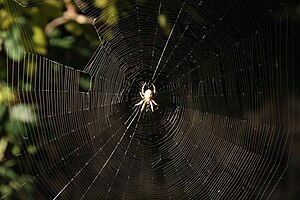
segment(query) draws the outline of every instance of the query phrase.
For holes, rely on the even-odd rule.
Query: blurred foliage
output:
[[[28,175],[23,175],[15,169],[18,168],[17,161],[11,158],[21,153],[22,143],[21,145],[18,138],[23,136],[26,132],[26,124],[31,123],[34,119],[34,115],[30,114],[26,108],[28,106],[20,103],[16,103],[16,97],[14,94],[12,89],[7,86],[5,82],[0,82],[0,122],[1,120],[0,129],[1,136],[0,139],[0,193],[1,197],[6,196],[10,199],[24,199],[21,193],[13,192],[19,190],[22,184],[24,189],[28,192],[33,192],[33,187],[32,183],[28,181],[31,177]],[[8,106],[11,106],[12,111],[9,113]],[[31,153],[36,153],[32,150],[27,152]]]
[[[82,69],[91,56],[94,50],[100,43],[100,42],[92,24],[81,24],[73,20],[69,20],[64,23],[55,25],[47,33],[46,28],[52,22],[60,18],[66,14],[67,8],[67,4],[71,1],[49,0],[42,1],[38,0],[21,0],[17,2],[10,0],[0,0],[0,123],[0,198],[11,199],[27,199],[23,192],[30,194],[34,197],[34,184],[29,174],[24,174],[21,172],[16,159],[16,156],[23,153],[36,154],[38,149],[35,145],[25,142],[29,134],[37,124],[37,109],[35,105],[21,103],[18,98],[13,88],[6,83],[7,76],[10,72],[9,63],[14,63],[18,62],[22,63],[25,53],[31,53],[41,55],[64,64],[77,68]],[[36,74],[38,66],[33,59],[25,65],[24,72],[25,76],[30,77]],[[19,90],[27,91],[31,89],[31,84],[24,81],[26,80],[20,80]],[[72,3],[77,13],[81,11]],[[83,79],[82,83],[85,88],[87,84]]]

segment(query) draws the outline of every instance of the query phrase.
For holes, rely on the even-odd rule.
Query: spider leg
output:
[[[135,106],[141,105],[144,101],[142,99],[139,103],[135,104]]]
[[[151,100],[150,103],[152,112],[154,112],[153,104]]]
[[[150,101],[155,104],[157,106],[159,106],[159,104],[158,104],[153,100]]]
[[[144,102],[142,106],[141,111],[143,111],[146,105],[146,102]]]
[[[140,93],[139,93],[142,99],[144,99],[144,97],[141,91]]]
[[[142,94],[145,95],[144,88],[146,84],[146,82],[145,82],[142,87]]]
[[[154,84],[152,84],[153,88],[153,93],[156,94],[156,86],[155,88]]]

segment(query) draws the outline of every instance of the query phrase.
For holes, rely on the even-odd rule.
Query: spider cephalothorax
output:
[[[145,82],[142,87],[142,92],[141,90],[140,95],[142,99],[140,102],[135,105],[138,106],[142,104],[141,112],[142,111],[143,111],[146,105],[146,104],[150,104],[152,112],[154,112],[154,108],[153,104],[156,104],[154,105],[159,106],[153,99],[155,98],[156,94],[156,88],[152,83],[153,88],[153,92],[151,89],[146,89],[148,90],[144,91],[144,88],[146,84]]]

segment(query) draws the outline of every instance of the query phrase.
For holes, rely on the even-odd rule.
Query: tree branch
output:
[[[66,10],[63,14],[63,16],[56,18],[47,24],[45,28],[45,32],[48,33],[50,32],[57,27],[66,23],[70,21],[74,21],[78,23],[79,24],[93,24],[94,19],[91,18],[84,15],[80,14],[77,13],[76,8],[73,3],[70,2],[72,1],[64,0]]]

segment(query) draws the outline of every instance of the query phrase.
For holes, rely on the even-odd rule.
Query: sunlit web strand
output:
[[[101,51],[94,55],[91,77],[99,79],[91,91],[79,94],[77,84],[73,84],[78,74],[68,71],[61,71],[63,77],[57,83],[68,89],[59,94],[50,92],[54,86],[50,83],[55,80],[52,71],[41,71],[34,77],[25,77],[26,81],[33,82],[36,76],[42,83],[41,90],[31,94],[38,96],[40,105],[44,111],[42,126],[46,129],[47,120],[53,127],[36,135],[43,137],[34,141],[41,147],[44,139],[47,145],[46,152],[37,155],[39,159],[47,161],[44,168],[51,166],[63,157],[65,161],[56,165],[41,176],[36,176],[37,185],[43,187],[40,191],[49,190],[50,196],[55,195],[72,179],[71,183],[60,194],[59,198],[80,198],[84,192],[86,199],[107,197],[142,198],[183,198],[196,199],[203,198],[216,199],[263,198],[269,196],[279,178],[283,173],[282,167],[286,167],[284,153],[289,144],[290,127],[283,118],[290,119],[284,111],[290,112],[284,97],[293,98],[285,91],[288,77],[285,73],[288,66],[283,64],[288,56],[284,57],[289,51],[290,43],[287,36],[284,40],[281,34],[290,34],[289,25],[278,29],[269,29],[270,35],[261,36],[262,30],[258,30],[258,36],[254,36],[243,45],[242,38],[237,38],[237,44],[231,43],[235,38],[224,40],[219,36],[220,26],[228,26],[224,34],[228,39],[236,29],[225,22],[226,16],[219,22],[218,9],[222,9],[217,2],[211,1],[205,5],[212,10],[215,3],[218,8],[210,16],[202,15],[207,21],[213,19],[210,36],[205,37],[206,43],[200,39],[203,35],[191,22],[188,34],[193,34],[196,46],[192,51],[186,51],[178,59],[175,55],[183,51],[178,48],[174,51],[170,49],[173,37],[185,38],[176,29],[183,17],[179,18],[154,78],[164,73],[160,70],[166,54],[172,53],[164,67],[165,74],[172,78],[162,80],[170,84],[161,84],[158,100],[161,105],[156,112],[143,112],[138,127],[133,120],[131,126],[136,125],[134,138],[129,138],[129,134],[125,134],[121,143],[117,143],[124,132],[130,132],[123,125],[131,122],[124,117],[140,112],[138,107],[129,106],[139,97],[137,92],[127,93],[132,88],[115,66],[121,64],[117,61],[109,67],[105,65],[112,61],[107,58],[101,60],[96,56],[102,56]],[[143,7],[139,5],[138,15],[135,5],[131,3],[132,18],[124,23],[124,27],[115,30],[128,33],[127,41],[133,45],[128,49],[124,46],[120,49],[117,45],[121,37],[117,38],[114,45],[104,45],[106,56],[124,57],[128,62],[121,71],[134,73],[128,80],[138,83],[146,79],[148,63],[144,68],[131,68],[141,57],[138,51],[142,45],[144,35],[134,32],[143,26],[143,19],[136,23],[137,17],[142,15]],[[151,61],[162,56],[158,53],[165,45],[165,39],[157,37],[152,44],[151,51],[158,49]],[[25,96],[23,101],[31,101],[32,95],[24,90],[18,90],[18,95]],[[163,0],[162,5],[155,5],[155,14],[160,9],[164,9],[168,2]],[[104,144],[104,148],[93,161],[88,162]],[[118,54],[125,50],[135,50],[133,55]],[[88,110],[83,105],[88,96],[91,103]],[[60,150],[58,157],[47,160],[47,154],[54,155]],[[62,176],[59,182],[51,182],[51,177]],[[269,61],[275,60],[275,56],[278,61],[277,70]],[[250,56],[250,46],[255,46],[255,56]],[[233,16],[239,12],[243,13],[243,9],[232,9]],[[264,6],[265,2],[257,4],[262,11],[267,11]],[[254,22],[258,20],[257,27],[264,22],[253,15]],[[224,4],[225,9],[234,7],[234,3],[227,2],[228,6]],[[178,16],[178,10],[183,6],[177,5],[174,17]],[[252,35],[252,29],[247,29],[245,35]],[[103,166],[103,170],[96,181],[95,177]],[[274,46],[263,45],[269,40]],[[16,78],[23,80],[23,73]],[[123,86],[113,84],[115,80]],[[246,18],[244,22],[246,24],[251,20]],[[175,69],[173,63],[180,63]],[[272,37],[277,37],[276,42],[272,41]],[[191,44],[182,42],[184,47]],[[110,103],[114,103],[115,107],[109,107]],[[208,42],[217,42],[215,46]],[[200,54],[198,49],[206,51]],[[282,24],[289,24],[282,19]],[[47,142],[48,136],[53,141]],[[151,23],[157,25],[153,18]],[[124,183],[120,188],[118,182]],[[146,13],[149,18],[152,12]],[[153,35],[160,32],[156,29]],[[253,66],[247,66],[251,61]],[[273,87],[276,82],[279,87]],[[149,140],[157,137],[160,139]],[[199,37],[194,36],[199,33]]]
[[[102,167],[100,171],[99,171],[97,175],[94,179],[91,184],[81,198],[81,199],[84,198],[84,197],[87,192],[91,187],[92,185],[98,177],[102,171],[103,169],[109,161],[112,156],[122,140],[130,126],[136,117],[139,112],[136,112],[136,114],[133,118],[130,123],[127,127],[125,132],[123,134],[118,143],[114,149],[114,150],[110,155],[108,159],[107,159],[105,163]],[[62,188],[54,198],[55,199],[57,199],[59,196],[71,183],[83,170],[96,156],[96,155],[103,149],[101,148],[97,150],[97,151],[85,165],[84,167],[79,170],[73,178]],[[118,131],[115,133],[116,134]],[[133,113],[132,114],[133,116]]]
[[[182,40],[185,34],[188,30],[190,26],[194,19],[195,15],[192,15],[185,26],[183,31],[179,37],[180,37],[174,46],[174,47],[165,62],[161,69],[160,69],[158,74],[156,78],[154,79],[155,76],[164,53],[165,49],[167,46],[174,28],[177,23],[179,17],[182,11],[181,9],[179,13],[180,14],[178,14],[171,31],[169,35],[169,37],[166,43],[163,53],[162,53],[158,63],[155,71],[153,75],[152,80],[154,82],[156,82],[157,79],[163,71],[165,67],[166,66],[173,55],[173,54],[178,47]],[[199,44],[197,41],[196,44],[192,49],[186,56],[186,57],[179,62],[182,63],[193,51]],[[198,5],[199,6],[201,6],[202,2],[201,0]],[[172,70],[172,71],[176,69],[177,65],[178,66],[177,64],[175,68],[174,66]],[[185,2],[184,3],[182,6],[182,10],[184,8]],[[197,7],[198,9],[200,8],[198,7]],[[204,39],[204,38],[205,37],[201,38]],[[171,74],[171,73],[172,72],[168,73]],[[210,32],[212,31],[211,29]],[[188,48],[190,48],[189,46]]]
[[[82,147],[85,145],[81,145],[81,146],[75,149],[76,150],[72,152],[69,154],[65,154],[68,155],[58,161],[59,162],[54,164],[55,165],[51,165],[48,169],[42,171],[44,171],[44,172],[48,170],[52,167],[58,164],[58,163],[64,160],[69,156],[72,154],[73,154]],[[56,121],[50,120],[54,117],[58,117],[61,115],[51,115],[51,116],[49,119],[50,124],[53,124],[55,129],[60,127],[56,127],[58,121]],[[50,62],[52,61],[44,60],[45,62],[44,68],[51,69],[53,63]],[[51,93],[53,89],[51,85],[49,88],[43,91],[44,93],[49,94]],[[58,139],[58,137],[53,138],[53,140],[57,140],[60,138],[65,137],[66,137],[68,133],[65,133],[67,134],[60,135]],[[50,82],[52,76],[49,76],[45,75],[45,77],[50,77],[47,79],[47,83],[48,81]],[[30,60],[30,57],[34,58],[34,55],[27,54],[29,55],[29,59],[26,60]],[[36,84],[34,84],[34,86],[37,85],[38,84],[36,83],[41,81],[35,81]],[[18,69],[20,69],[19,64],[17,68]],[[69,134],[73,132],[74,131],[70,131]],[[89,141],[88,141],[84,144],[86,145]],[[59,84],[62,81],[58,81]],[[69,110],[64,111],[67,113],[68,111]],[[102,119],[98,119],[99,122]],[[91,122],[93,123],[97,122],[95,121]],[[84,127],[78,127],[80,129]],[[26,100],[29,102],[30,102],[30,100]],[[24,97],[28,97],[30,96],[26,96]],[[43,145],[44,146],[46,143],[43,144]],[[72,74],[70,77],[73,76]],[[89,139],[92,140],[93,138]],[[38,56],[35,57],[38,58]],[[55,65],[57,64],[55,63],[54,63]],[[109,141],[108,139],[107,143]],[[68,122],[63,122],[66,123]],[[98,134],[99,135],[101,132]],[[113,137],[115,134],[112,136]],[[70,70],[72,70],[71,68]],[[46,72],[45,70],[44,72]],[[72,88],[71,90],[73,90]],[[63,116],[62,114],[61,116]],[[47,119],[46,117],[45,119]],[[74,128],[73,130],[75,130]],[[41,172],[40,174],[42,174]],[[26,56],[25,57],[26,59]],[[68,85],[68,82],[67,83]],[[31,97],[32,99],[32,96]],[[50,141],[51,143],[51,140]]]
[[[183,9],[186,1],[184,1],[179,12],[177,16],[174,24],[173,25],[168,37],[163,49],[161,55],[157,64],[154,72],[152,78],[152,83],[155,80],[155,78],[154,80],[156,74],[161,61],[168,44],[171,37],[173,33],[175,27],[177,23],[177,19],[178,20]]]
[[[110,187],[107,192],[105,196],[105,199],[107,199],[110,192],[113,184],[115,183],[116,179],[119,174],[119,171],[123,165],[123,162],[121,162],[115,174],[111,184],[110,183]],[[131,144],[133,140],[136,133],[135,130],[131,136],[131,138],[128,146],[127,147],[125,152],[122,158],[122,160],[124,160],[126,155],[128,155],[128,151]],[[140,146],[141,140],[142,140],[140,135],[140,138],[138,140],[138,144],[137,144],[135,152],[133,156],[135,157]],[[132,168],[134,164],[135,160],[132,163],[130,170],[130,173],[133,171]],[[137,122],[135,129],[137,128],[138,124]],[[126,185],[127,185],[129,179],[127,179],[127,181]],[[130,174],[128,175],[130,176]],[[126,188],[126,186],[124,187]]]
[[[155,44],[156,44],[157,34],[159,25],[158,18],[156,21],[155,32],[153,44]],[[153,45],[152,51],[151,54],[151,64],[150,62],[151,70],[152,70],[154,58],[155,46],[156,45]],[[157,16],[160,16],[161,12],[161,9],[162,5],[161,0],[160,0],[159,4],[159,8],[158,11]]]
[[[123,78],[131,84],[129,85],[133,85],[140,90],[139,86],[134,83],[128,79],[124,73],[124,70],[123,70],[119,67],[121,63],[125,62],[124,61],[122,57],[121,57],[111,50],[112,44],[105,42],[105,44],[103,45],[99,45],[95,52],[89,61],[84,70],[85,71],[91,74],[91,76],[94,76],[103,78],[106,70],[113,71],[111,68],[107,68],[104,72],[102,67],[97,67],[99,66],[103,66],[105,62],[106,63],[109,64],[109,60],[111,60],[113,64],[111,66],[121,72]],[[122,32],[118,30],[117,26],[114,26],[114,32],[116,35],[116,37],[121,37],[123,38],[122,43],[124,43],[127,47],[126,43],[126,39],[122,36]],[[101,42],[101,38],[99,34],[99,29],[97,32],[99,36]]]
[[[122,73],[125,80],[130,82],[130,86],[135,86],[138,90],[141,87],[137,85],[136,82],[131,80],[126,76],[124,74],[126,70],[126,65],[131,64],[126,61],[125,61],[122,55],[125,49],[128,55],[128,49],[129,47],[127,39],[124,35],[123,31],[120,31],[120,29],[119,24],[115,24],[110,28],[103,33],[101,33],[104,25],[100,26],[97,24],[100,19],[99,20],[98,18],[94,20],[94,26],[98,35],[99,39],[104,43],[104,45],[100,45],[92,57],[84,70],[89,72],[93,75],[99,76],[99,70],[103,68],[99,67],[97,67],[103,64],[103,62],[100,58],[102,57],[101,51],[102,53],[104,51],[114,64],[114,67],[117,67],[121,73]],[[106,36],[106,34],[110,34],[109,31],[111,31],[115,38],[119,38],[112,41],[108,41],[108,42],[102,39],[102,38]],[[88,15],[93,15],[92,10],[82,10]],[[83,2],[77,1],[79,2],[75,2],[80,6]],[[113,15],[109,17],[116,18]],[[138,59],[142,62],[142,58]],[[140,50],[142,50],[141,46],[140,45]],[[125,69],[120,68],[123,66]],[[109,33],[104,33],[107,31]],[[122,54],[119,52],[122,52],[123,50]],[[95,64],[95,60],[97,61]],[[137,2],[136,5],[138,5]]]
[[[130,122],[119,141],[113,150],[108,158],[105,162],[100,170],[97,174],[94,179],[88,187],[84,194],[82,195],[80,199],[83,199],[84,197],[93,185],[96,180],[96,178],[97,180],[102,171],[106,166],[110,160],[111,158],[114,154],[116,150],[119,146],[119,145],[122,141],[122,140],[126,134],[128,129],[129,129],[131,125],[139,113],[139,117],[135,128],[136,128],[140,119],[141,114],[142,113],[138,111],[140,110],[136,110],[136,114]]]
[[[74,154],[78,151],[84,147],[88,147],[86,146],[91,144],[89,143],[105,131],[109,129],[111,127],[107,127],[107,128],[102,130],[96,135],[89,140],[87,140],[82,144],[72,151],[71,153],[67,154],[66,155],[66,156],[62,158],[57,162],[51,165],[43,170],[38,174],[36,175],[40,175],[47,172],[48,171],[52,168],[59,164],[61,162],[65,160],[70,156]],[[104,120],[104,118],[101,118],[86,125],[78,128],[80,129],[87,128],[93,124],[98,122],[98,123],[102,120]],[[106,146],[111,139],[115,136],[117,132],[116,131],[101,147],[101,149]],[[123,116],[116,121],[111,124],[111,126],[112,126],[123,119],[126,115],[125,113]],[[60,137],[64,137],[73,132],[68,132],[57,138],[56,139],[56,140],[60,138]],[[44,145],[48,144],[46,143],[42,144]],[[37,147],[39,148],[40,146],[38,145]],[[111,115],[113,115],[112,113]]]

